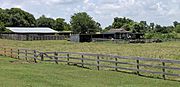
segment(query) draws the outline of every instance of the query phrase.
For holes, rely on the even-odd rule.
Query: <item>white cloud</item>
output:
[[[63,17],[68,20],[69,20],[71,15],[75,12],[78,12],[85,11],[92,16],[104,26],[107,26],[112,23],[113,18],[117,16],[119,17],[123,17],[123,16],[132,18],[133,19],[138,21],[142,20],[146,20],[150,22],[155,22],[160,24],[167,25],[171,24],[174,20],[180,21],[180,11],[179,13],[180,7],[180,0],[0,0],[1,4],[0,5],[1,8],[5,8],[18,7],[22,8],[22,9],[34,14],[37,18],[38,17],[43,14],[48,15],[52,17]]]

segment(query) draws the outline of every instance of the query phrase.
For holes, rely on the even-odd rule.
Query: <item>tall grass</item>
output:
[[[110,42],[104,42],[86,43],[76,43],[65,41],[26,41],[22,41],[4,40],[0,39],[0,46],[14,47],[17,48],[25,48],[36,49],[42,51],[56,51],[75,52],[86,52],[93,53],[110,54],[114,54],[124,56],[138,56],[152,58],[161,58],[176,59],[180,59],[180,42],[173,42],[155,43],[137,44],[117,44]]]

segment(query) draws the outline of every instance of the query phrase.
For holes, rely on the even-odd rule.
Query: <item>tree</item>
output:
[[[162,26],[157,24],[155,27],[155,32],[159,32],[159,33],[164,29],[161,27]]]
[[[133,23],[134,21],[130,19],[125,17],[124,18],[120,18],[116,17],[114,19],[114,23],[113,21],[112,26],[114,28],[120,28],[124,26],[126,24],[133,25]]]
[[[180,25],[177,25],[174,29],[176,33],[180,33]]]
[[[140,21],[140,24],[143,24],[143,26],[147,27],[147,22],[145,21]]]
[[[179,23],[176,21],[173,22],[174,27],[176,27]]]
[[[40,27],[46,27],[53,28],[55,21],[54,19],[50,18],[48,18],[44,15],[41,16],[41,17],[37,19],[37,26]],[[61,19],[57,20],[60,21],[61,21]]]
[[[98,31],[100,31],[100,24],[99,23],[94,21],[92,17],[91,17],[85,12],[79,12],[81,13],[76,13],[72,16],[71,17],[70,23],[72,27],[73,32],[76,33],[86,34],[89,33],[94,33]]]
[[[140,33],[141,29],[140,30],[140,25],[137,23],[136,22],[133,26],[133,28],[132,32],[135,33]]]
[[[143,33],[148,32],[148,26],[146,21],[140,21],[139,26],[140,24],[140,32]]]
[[[104,27],[106,28],[102,31],[105,32],[106,32],[110,30],[111,28],[112,30],[112,26],[110,24],[108,27]]]
[[[57,31],[62,31],[66,30],[67,31],[71,30],[71,28],[69,24],[65,22],[65,19],[61,18],[57,18],[55,21],[54,26],[53,24],[53,29]]]
[[[34,16],[31,14],[22,10],[19,8],[13,8],[9,9],[6,9],[5,12],[6,13],[9,15],[9,24],[5,25],[8,26],[15,27],[26,26],[24,27],[29,26],[27,27],[35,26],[36,25],[36,21]]]
[[[128,31],[132,30],[131,29],[131,25],[129,24],[125,24],[121,27],[124,29]]]
[[[150,23],[150,27],[153,31],[154,30],[155,24],[154,23]]]
[[[53,29],[59,31],[63,31],[64,29],[64,25],[65,23],[64,22],[65,20],[61,18],[57,18],[55,21],[54,26],[53,24]]]
[[[0,33],[4,32],[6,28],[5,27],[3,22],[0,22]]]
[[[71,25],[65,22],[64,27],[64,31],[71,31],[72,27],[71,29]]]

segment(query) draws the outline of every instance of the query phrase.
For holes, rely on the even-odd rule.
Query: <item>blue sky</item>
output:
[[[112,24],[113,18],[116,17],[127,17],[137,21],[145,20],[149,23],[150,22],[154,22],[158,24],[165,25],[172,25],[172,22],[176,20],[176,21],[180,21],[180,0],[0,0],[0,7],[3,8],[8,8],[17,7],[22,9],[31,13],[37,18],[43,14],[49,17],[55,18],[60,17],[66,19],[67,23],[70,19],[71,15],[72,15],[77,12],[86,12],[90,15],[97,21],[101,23],[102,27],[108,26],[108,25]]]

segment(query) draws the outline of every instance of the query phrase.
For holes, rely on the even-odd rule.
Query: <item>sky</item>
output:
[[[55,18],[59,17],[64,18],[68,22],[70,21],[70,17],[75,13],[80,12],[86,12],[95,20],[100,23],[101,23],[102,27],[105,27],[112,24],[114,18],[117,17],[127,17],[136,21],[146,21],[149,23],[153,22],[157,24],[166,25],[172,25],[173,21],[180,21],[180,0],[0,0],[0,8],[5,8],[3,9],[10,8],[14,8],[12,7],[20,8],[26,11],[31,13],[37,18],[41,16],[41,15],[45,15],[48,17]]]

